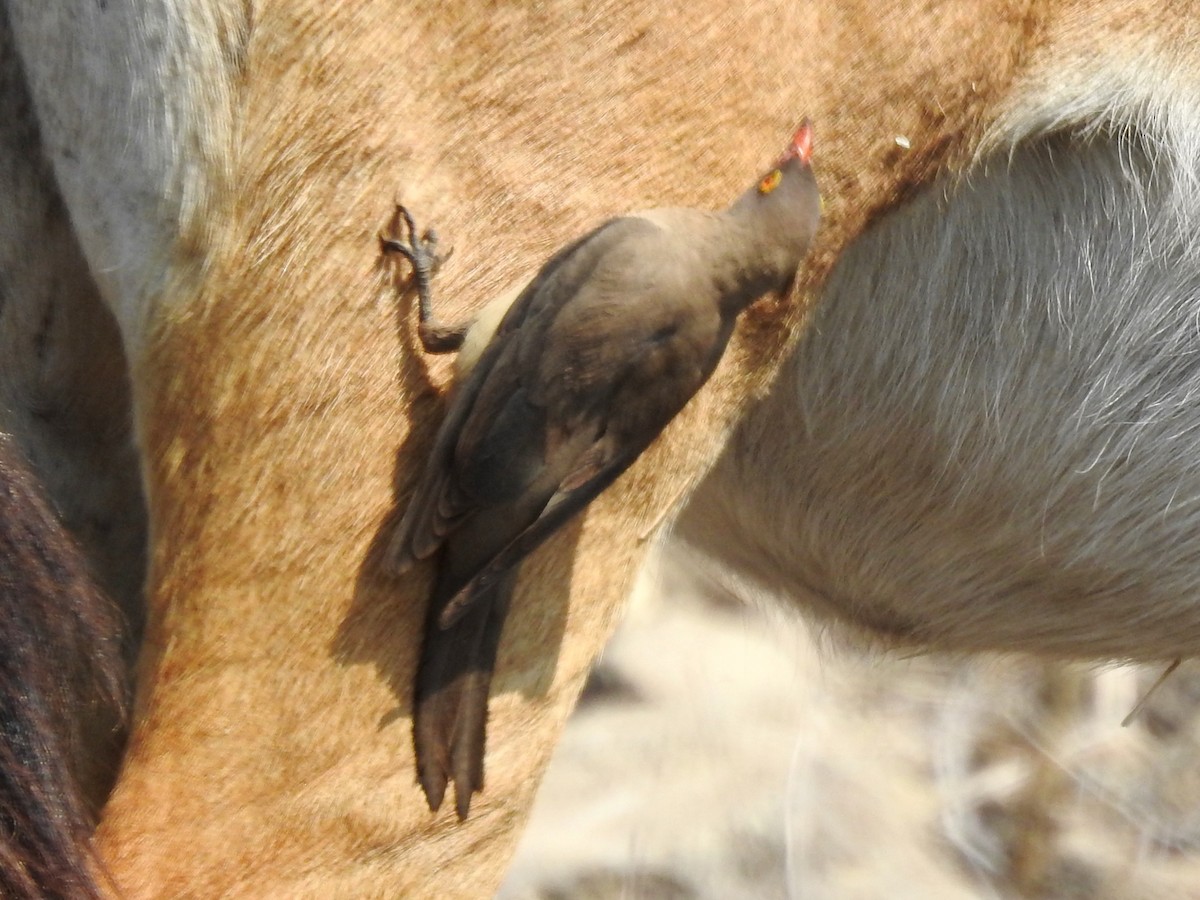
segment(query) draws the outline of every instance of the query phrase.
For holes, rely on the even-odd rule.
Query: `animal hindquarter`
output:
[[[1170,659],[1200,652],[1200,169],[1198,73],[1174,70],[1175,91],[1161,92],[1121,60],[1108,60],[1080,88],[1081,124],[1052,135],[1023,133],[1057,123],[1029,121],[1037,111],[1016,103],[966,177],[945,178],[917,200],[879,222],[840,258],[804,337],[769,397],[746,421],[681,530],[774,591],[810,600],[823,610],[901,641],[954,649],[1019,649],[1090,658]]]

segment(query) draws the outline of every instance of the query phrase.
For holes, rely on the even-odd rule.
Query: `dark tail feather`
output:
[[[644,450],[646,445],[638,445],[627,449],[625,453],[610,462],[603,470],[582,486],[555,496],[535,520],[489,560],[457,575],[461,579],[453,589],[456,594],[445,605],[440,614],[442,627],[449,627],[458,620],[476,593],[483,597],[492,583],[507,576],[521,561],[616,480]]]
[[[82,786],[90,781],[94,795],[108,786],[92,761],[114,751],[125,708],[118,615],[90,578],[82,554],[52,512],[38,484],[9,437],[0,434],[0,896],[7,898],[102,898],[95,873],[101,870],[89,845],[95,817]],[[101,749],[90,743],[99,734],[111,744]]]
[[[487,587],[477,591],[465,613],[446,629],[438,624],[443,603],[433,602],[428,614],[414,701],[414,738],[419,780],[432,810],[439,809],[449,780],[455,782],[456,810],[460,819],[467,818],[472,795],[483,787],[488,697],[499,641],[517,573],[513,570]]]

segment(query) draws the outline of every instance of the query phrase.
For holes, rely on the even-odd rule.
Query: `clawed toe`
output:
[[[406,258],[412,266],[418,285],[436,273],[442,264],[452,256],[453,249],[444,254],[438,254],[438,234],[432,227],[420,233],[410,212],[404,205],[397,203],[394,214],[386,232],[379,235],[381,246],[384,251],[398,253]]]
[[[419,315],[417,335],[424,349],[430,353],[446,353],[458,350],[462,343],[467,326],[446,326],[436,320],[432,310],[431,279],[452,255],[453,247],[444,254],[438,254],[438,234],[432,227],[419,232],[410,211],[397,201],[393,216],[386,231],[378,234],[383,253],[398,253],[408,260],[412,268],[411,285],[417,290]]]

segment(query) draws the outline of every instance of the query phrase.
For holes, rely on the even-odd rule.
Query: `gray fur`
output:
[[[680,532],[758,584],[897,639],[958,649],[1009,648],[1098,657],[1168,658],[1200,652],[1200,192],[1197,186],[1195,127],[1158,109],[1154,115],[1096,118],[1088,132],[1029,139],[1010,155],[995,151],[959,183],[944,181],[870,231],[841,258],[810,328],[771,394],[747,419],[681,522]]]

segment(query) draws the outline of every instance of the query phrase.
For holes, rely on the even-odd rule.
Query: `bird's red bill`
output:
[[[813,148],[813,129],[810,121],[806,118],[797,129],[784,156],[797,158],[805,164],[810,164]]]

